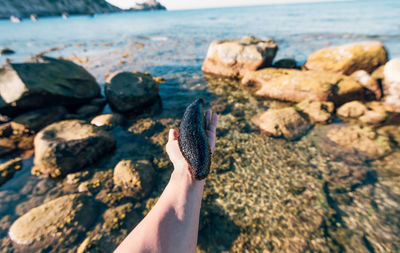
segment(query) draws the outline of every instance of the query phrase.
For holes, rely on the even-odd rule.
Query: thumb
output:
[[[178,132],[174,129],[170,129],[169,132],[169,141],[174,141],[178,139]]]

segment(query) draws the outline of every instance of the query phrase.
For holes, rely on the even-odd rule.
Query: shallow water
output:
[[[164,110],[161,114],[142,122],[131,119],[125,126],[112,130],[118,144],[115,153],[87,168],[88,173],[78,184],[39,178],[30,174],[32,163],[31,153],[24,154],[23,169],[15,174],[13,178],[0,187],[0,231],[1,245],[5,252],[19,251],[6,237],[11,222],[32,208],[58,196],[76,191],[81,182],[101,182],[100,186],[90,189],[91,194],[106,206],[99,209],[99,215],[107,208],[133,201],[112,190],[112,169],[119,160],[123,158],[152,160],[157,170],[157,184],[149,199],[134,202],[138,215],[142,216],[161,192],[171,170],[163,149],[168,128],[176,126],[187,104],[198,97],[202,97],[220,113],[217,145],[212,173],[207,181],[199,237],[199,251],[212,252],[255,252],[272,251],[281,252],[328,251],[393,252],[400,249],[399,207],[400,193],[398,183],[400,172],[399,163],[400,153],[398,145],[391,154],[380,161],[350,164],[344,159],[332,158],[323,151],[319,134],[326,126],[316,126],[304,137],[294,142],[270,138],[263,135],[249,123],[250,117],[269,107],[280,107],[281,103],[274,101],[260,101],[232,80],[212,79],[207,82],[201,71],[201,65],[211,40],[233,38],[249,35],[273,38],[280,45],[276,60],[287,57],[294,58],[301,65],[313,51],[326,46],[374,39],[383,41],[391,57],[400,57],[400,2],[384,0],[281,5],[217,9],[158,12],[140,12],[104,15],[98,15],[93,18],[78,16],[64,20],[60,18],[42,18],[38,22],[26,21],[16,24],[0,20],[0,45],[14,49],[17,53],[8,57],[13,61],[19,61],[46,50],[50,56],[70,58],[88,69],[102,85],[111,73],[119,70],[146,71],[167,81],[159,86]],[[120,230],[105,235],[115,244],[132,228],[122,226]],[[72,251],[83,241],[84,236],[73,243]],[[99,232],[100,219],[90,230]],[[109,199],[102,198],[101,192],[113,193]],[[48,251],[62,252],[56,248]]]

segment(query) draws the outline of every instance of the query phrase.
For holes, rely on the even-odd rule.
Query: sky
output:
[[[286,3],[314,2],[333,1],[331,0],[159,0],[159,2],[165,6],[169,10],[188,9],[209,8],[222,7],[241,6],[256,5]],[[143,2],[143,0],[106,0],[109,2],[121,8],[128,8],[133,5],[134,2]]]

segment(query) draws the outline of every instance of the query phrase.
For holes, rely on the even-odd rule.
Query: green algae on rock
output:
[[[187,107],[183,116],[180,126],[178,139],[179,147],[184,157],[190,166],[190,171],[193,177],[198,180],[201,180],[207,177],[211,163],[211,152],[208,141],[206,131],[207,124],[203,110],[204,101],[202,99],[198,99]]]
[[[87,227],[93,223],[95,216],[93,216],[94,209],[94,203],[89,197],[78,194],[71,194],[50,201],[42,205],[32,209],[14,222],[10,228],[9,233],[11,240],[22,247],[26,250],[33,251],[41,249],[50,245],[50,247],[67,247],[75,243],[81,233],[86,231]]]

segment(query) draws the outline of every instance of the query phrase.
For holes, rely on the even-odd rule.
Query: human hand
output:
[[[169,157],[174,166],[174,172],[183,173],[190,173],[189,169],[189,165],[186,160],[183,156],[180,150],[178,142],[178,137],[179,133],[174,129],[170,129],[169,134],[169,139],[166,145],[166,150]],[[212,110],[207,110],[205,115],[206,125],[206,132],[209,146],[212,154],[213,154],[215,146],[216,136],[216,129],[218,117],[217,114],[212,112]]]

